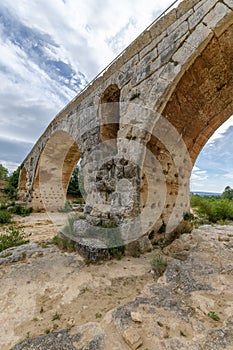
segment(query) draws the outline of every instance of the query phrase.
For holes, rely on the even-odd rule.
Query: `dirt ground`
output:
[[[47,333],[53,330],[58,330],[74,324],[80,325],[90,321],[101,321],[107,311],[117,306],[122,305],[137,296],[146,284],[154,281],[150,265],[153,253],[149,253],[137,258],[125,257],[120,260],[111,260],[98,265],[86,265],[82,258],[76,253],[61,252],[57,247],[50,246],[50,251],[35,256],[13,264],[3,265],[0,269],[0,350],[7,350],[22,339]],[[34,213],[25,218],[15,217],[16,222],[24,227],[25,232],[31,234],[30,238],[31,242],[42,242],[53,237],[66,220],[66,215],[62,213],[50,216],[45,213]]]

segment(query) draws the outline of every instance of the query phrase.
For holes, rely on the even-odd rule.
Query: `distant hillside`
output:
[[[196,191],[192,191],[192,194],[198,195],[203,197],[205,196],[209,196],[207,197],[212,196],[221,196],[221,193],[213,192],[204,192]]]

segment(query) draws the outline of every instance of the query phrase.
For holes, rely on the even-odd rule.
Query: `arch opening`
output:
[[[18,199],[21,201],[25,200],[24,199],[25,193],[27,193],[27,184],[26,186],[27,180],[27,175],[25,167],[23,167],[20,172],[19,178],[18,191]]]
[[[70,180],[75,167],[80,158],[80,153],[77,144],[69,134],[64,131],[56,131],[47,142],[42,152],[38,163],[33,190],[33,208],[37,207],[39,210],[43,206],[44,209],[48,211],[57,211],[63,209],[67,200],[67,191]]]
[[[100,104],[100,111],[99,109],[100,117],[100,137],[101,143],[108,140],[117,138],[117,134],[119,130],[120,117],[119,110],[120,94],[120,90],[116,84],[112,84],[105,90],[101,97]]]

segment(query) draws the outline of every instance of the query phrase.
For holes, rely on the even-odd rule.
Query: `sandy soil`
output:
[[[51,251],[39,256],[28,258],[23,261],[6,266],[0,267],[0,290],[1,294],[0,305],[0,350],[8,350],[19,341],[28,337],[33,337],[54,330],[65,328],[73,324],[80,325],[90,321],[100,321],[109,310],[131,300],[138,295],[145,285],[153,281],[150,264],[153,253],[149,253],[137,258],[125,257],[120,260],[112,260],[99,265],[86,265],[81,257],[75,253],[61,252],[57,247],[53,247]],[[58,227],[62,227],[66,219],[66,215],[58,213],[55,219],[55,224],[47,214],[40,213],[24,218],[15,217],[15,220],[24,227],[26,233],[31,233],[31,242],[40,242],[52,237],[56,234]]]

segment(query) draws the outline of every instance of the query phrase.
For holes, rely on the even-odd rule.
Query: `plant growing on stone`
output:
[[[155,254],[151,263],[151,266],[156,275],[157,276],[161,276],[166,269],[167,267],[167,260],[160,254]]]
[[[8,227],[7,227],[5,231],[5,233],[1,233],[0,236],[0,252],[11,247],[19,246],[24,244],[29,243],[28,237],[31,236],[26,234],[25,233],[22,227],[23,226],[16,226],[12,225]]]
[[[208,314],[209,317],[216,321],[220,321],[220,318],[218,314],[213,311],[210,311]]]
[[[59,320],[60,320],[61,316],[62,315],[57,312],[53,315],[52,320],[52,321]]]

